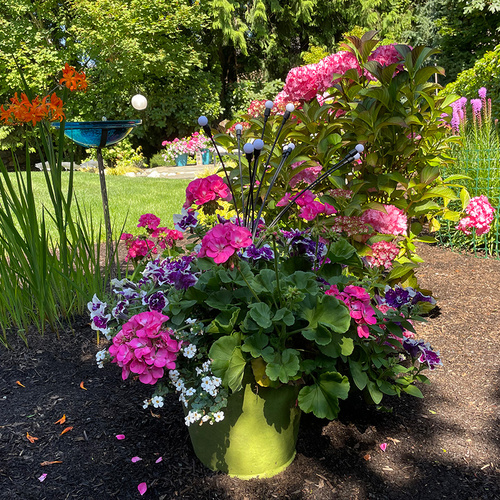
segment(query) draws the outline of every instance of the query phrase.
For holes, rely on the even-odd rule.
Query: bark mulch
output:
[[[272,479],[243,481],[209,471],[198,462],[191,448],[181,409],[175,398],[168,400],[164,408],[152,411],[142,410],[142,402],[150,393],[150,388],[133,381],[122,381],[118,369],[111,364],[100,370],[95,365],[96,340],[85,317],[74,324],[74,332],[62,332],[59,340],[52,334],[31,336],[29,350],[15,338],[11,338],[13,350],[0,349],[0,498],[12,500],[75,499],[96,500],[141,498],[137,486],[146,481],[148,489],[142,499],[227,499],[250,500],[273,499],[500,499],[499,387],[498,336],[500,313],[500,262],[461,255],[437,247],[423,246],[419,252],[425,261],[418,273],[423,287],[433,290],[439,301],[439,313],[418,328],[419,335],[441,351],[444,367],[431,373],[432,385],[423,387],[425,400],[408,397],[384,399],[385,408],[367,407],[358,399],[344,404],[338,421],[328,423],[304,414],[298,442],[296,459],[286,471]],[[63,424],[56,423],[64,414],[67,418]],[[125,434],[125,440],[116,439],[117,434]],[[26,433],[38,439],[31,443]],[[135,455],[143,459],[132,464]],[[379,446],[387,442],[385,453]],[[47,473],[43,483],[37,478]]]

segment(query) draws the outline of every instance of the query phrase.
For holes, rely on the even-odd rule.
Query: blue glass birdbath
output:
[[[109,121],[73,122],[66,122],[64,126],[64,131],[65,135],[79,145],[86,148],[103,148],[115,144],[125,138],[131,132],[133,128],[141,124],[143,120],[111,120]],[[60,128],[60,122],[56,122],[52,124],[55,128]]]
[[[104,164],[102,156],[102,148],[115,144],[122,140],[131,132],[133,128],[141,124],[143,120],[112,120],[108,121],[70,122],[64,123],[64,134],[74,142],[79,145],[86,148],[96,148],[102,200],[104,217],[106,230],[106,250],[107,258],[111,260],[110,272],[113,273],[114,251],[107,193],[104,168]],[[55,122],[51,124],[56,128],[61,128],[61,122]]]

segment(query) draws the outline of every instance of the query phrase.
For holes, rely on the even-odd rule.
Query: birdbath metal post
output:
[[[86,148],[95,148],[96,150],[104,219],[106,234],[106,258],[111,258],[110,273],[112,276],[115,270],[114,261],[114,248],[111,225],[103,159],[102,154],[102,148],[115,144],[125,138],[132,130],[136,126],[141,124],[142,120],[131,120],[115,121],[107,120],[109,121],[91,122],[66,122],[64,131],[65,135],[79,145]],[[52,126],[59,128],[61,123],[55,122]]]

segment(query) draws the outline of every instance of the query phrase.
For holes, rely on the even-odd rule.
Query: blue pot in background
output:
[[[202,151],[201,149],[202,160],[202,164],[205,165],[212,163],[212,156],[211,152],[207,149],[203,149]]]
[[[188,155],[186,154],[182,154],[178,156],[177,155],[175,162],[177,167],[178,166],[185,166],[187,165]]]

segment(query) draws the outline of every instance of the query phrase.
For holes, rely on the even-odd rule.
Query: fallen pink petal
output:
[[[42,474],[38,479],[41,483],[42,482],[46,479],[47,475],[47,473]]]
[[[125,435],[123,434],[120,434],[116,435],[116,438],[119,440],[123,440],[125,439]]]
[[[162,461],[162,457],[161,456],[154,462],[156,463],[160,463]]]
[[[383,443],[381,444],[380,445],[380,449],[385,452],[385,451],[387,447],[387,443]]]
[[[145,482],[138,484],[138,490],[141,496],[147,491],[147,484]]]
[[[137,456],[135,456],[131,459],[132,463],[135,463],[142,460],[143,459]]]

